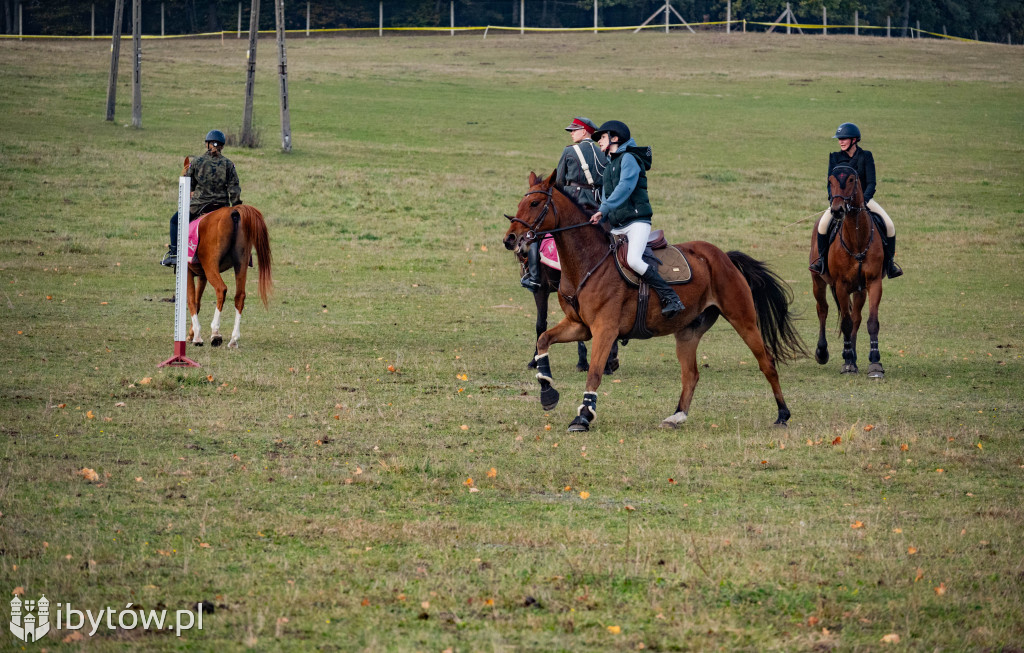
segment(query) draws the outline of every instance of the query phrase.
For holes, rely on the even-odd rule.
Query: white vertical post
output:
[[[944,36],[948,36],[946,25],[943,25],[943,34]]]
[[[786,34],[789,35],[791,34],[791,11],[790,4],[788,1],[786,4],[786,11],[785,15],[786,21]]]
[[[823,14],[823,20],[822,18],[823,26],[823,35],[827,35],[827,9],[824,5],[822,8]]]
[[[594,34],[598,34],[598,0],[594,0],[593,7],[593,14]]]
[[[95,38],[95,3],[92,4],[91,23],[91,38]]]
[[[176,267],[174,341],[185,343],[187,335],[187,293],[188,241],[191,182],[191,177],[181,175],[179,179],[178,198],[178,229],[176,250],[178,254],[178,263]]]
[[[19,40],[21,40],[23,33],[23,6],[20,2],[18,5],[18,30]]]
[[[242,2],[239,2],[238,9],[237,37],[235,37],[240,39],[241,35],[242,23]]]
[[[160,6],[161,10],[161,37],[165,37],[165,5],[162,1]]]
[[[855,32],[855,36],[859,36],[859,10],[855,10],[854,21]]]
[[[307,39],[310,35],[310,19],[311,11],[310,6],[311,4],[309,0],[307,0],[306,23],[306,33]]]
[[[450,35],[454,37],[455,31],[454,29],[455,17],[454,0],[450,0]]]
[[[887,16],[886,36],[887,38],[891,37],[891,16]]]
[[[731,33],[731,0],[727,0],[726,29],[727,33]]]
[[[666,0],[664,9],[665,15],[665,24],[664,22],[665,29],[665,33],[668,34],[669,32],[669,21],[670,15],[669,4],[669,0]]]
[[[384,14],[383,5],[383,0],[380,0],[379,5],[379,37],[383,37],[383,18]]]
[[[276,30],[279,64],[278,68],[280,85],[280,112],[282,143],[282,150],[287,153],[292,150],[290,119],[290,113],[288,89],[287,66],[286,46],[285,33],[284,0],[277,0],[275,9],[276,19]]]
[[[525,32],[525,0],[520,0],[520,33],[522,36]]]

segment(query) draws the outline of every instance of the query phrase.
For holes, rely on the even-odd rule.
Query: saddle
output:
[[[687,283],[692,280],[692,271],[686,257],[679,248],[669,245],[662,230],[653,230],[649,236],[647,246],[643,255],[644,260],[650,264],[656,266],[661,277],[670,285],[678,285]],[[618,235],[613,237],[616,265],[620,275],[630,287],[639,288],[641,284],[641,277],[628,266],[626,259],[628,238],[624,235]]]

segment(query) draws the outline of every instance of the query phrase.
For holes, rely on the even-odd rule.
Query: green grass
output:
[[[245,44],[236,40],[145,43],[143,130],[130,129],[130,85],[122,74],[115,124],[103,121],[108,45],[0,41],[0,285],[0,514],[0,588],[95,610],[105,606],[182,609],[206,599],[216,606],[198,633],[99,632],[89,644],[93,650],[639,650],[878,650],[883,635],[899,634],[901,649],[1010,650],[1024,642],[1024,509],[1024,403],[1021,166],[1024,108],[1024,50],[998,45],[846,38],[646,34],[294,40],[288,45],[294,153],[281,155],[272,41],[261,45],[255,116],[263,148],[226,151],[239,168],[244,198],[268,216],[277,291],[265,312],[251,282],[240,350],[189,348],[202,370],[155,369],[172,350],[173,277],[160,266],[182,158],[214,127],[237,133],[243,100]],[[787,430],[773,429],[774,403],[751,355],[727,324],[716,326],[701,344],[701,375],[688,423],[677,431],[656,428],[678,401],[678,366],[669,340],[635,341],[621,351],[622,369],[601,386],[598,421],[588,434],[565,433],[584,385],[570,345],[555,347],[552,366],[564,402],[545,415],[525,364],[532,350],[534,309],[500,240],[531,171],[550,172],[564,143],[563,124],[579,115],[623,119],[655,153],[650,183],[657,223],[675,241],[702,239],[764,259],[793,285],[803,338],[813,343],[817,327],[806,266],[811,224],[788,225],[823,208],[825,163],[835,124],[855,120],[880,166],[878,199],[897,223],[904,278],[886,283],[880,318],[885,381],[840,377],[835,309],[828,324],[834,361],[823,367],[806,358],[780,370],[793,418]],[[60,650],[68,630],[47,636],[49,650]],[[29,648],[5,632],[0,648]],[[209,335],[210,295],[200,317]],[[95,484],[76,473],[95,468]]]

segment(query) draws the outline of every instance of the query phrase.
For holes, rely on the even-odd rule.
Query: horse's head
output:
[[[853,209],[864,207],[863,194],[858,175],[854,168],[847,166],[836,166],[829,177],[830,208],[833,215],[840,216]]]
[[[518,206],[516,216],[505,215],[511,222],[503,240],[506,249],[512,250],[524,255],[531,242],[535,240],[538,232],[550,230],[558,226],[558,215],[553,198],[555,171],[546,179],[539,178],[531,171],[529,179],[530,190],[524,195]]]

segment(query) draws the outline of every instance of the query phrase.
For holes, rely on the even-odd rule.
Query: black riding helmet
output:
[[[600,128],[593,133],[592,137],[595,141],[600,139],[603,133],[608,133],[610,136],[615,135],[619,137],[619,143],[624,143],[630,139],[630,131],[627,125],[620,121],[615,120],[611,120],[603,123]]]
[[[223,146],[226,142],[225,136],[223,132],[215,129],[210,131],[205,138],[205,142],[214,142],[218,143]]]
[[[861,133],[858,127],[852,123],[846,122],[839,125],[833,138],[837,139],[854,138],[861,139]]]

